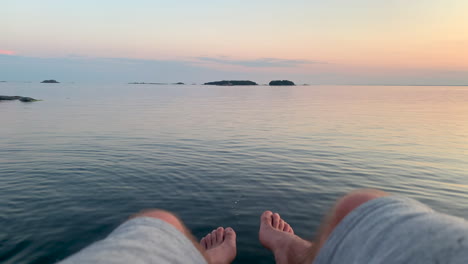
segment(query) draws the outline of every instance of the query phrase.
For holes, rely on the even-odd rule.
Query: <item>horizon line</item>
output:
[[[468,86],[468,84],[390,84],[368,83],[361,84],[357,83],[344,83],[338,84],[340,83],[335,84],[331,83],[304,83],[300,84],[296,84],[292,86],[332,86],[336,85],[347,86],[446,86],[463,87]],[[58,84],[65,84],[88,83],[103,83],[116,84],[108,81],[100,82],[102,81],[86,81],[82,82],[78,81],[63,81]],[[176,85],[180,86],[180,84],[175,84],[178,82],[156,82],[150,81],[152,82],[144,82],[140,84],[144,85],[146,84],[151,85]],[[33,81],[27,81],[5,80],[0,80],[0,83],[36,83],[41,84],[41,80]],[[191,82],[187,82],[182,85],[206,85],[203,83]],[[253,86],[271,86],[266,83],[260,83],[257,85],[250,85]],[[121,84],[135,84],[131,82],[118,82]],[[232,81],[242,81],[240,80],[229,80]],[[249,86],[248,84],[244,86]]]

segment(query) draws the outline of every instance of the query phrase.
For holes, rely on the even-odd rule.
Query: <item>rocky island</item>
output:
[[[0,95],[0,101],[7,101],[18,100],[22,102],[31,102],[40,101],[38,100],[30,97],[14,96],[6,96]]]
[[[40,83],[60,83],[57,81],[52,79],[50,80],[45,80]]]
[[[178,83],[174,83],[174,85],[185,85],[185,83],[181,82],[176,82]]]
[[[235,86],[242,85],[246,86],[253,85],[258,85],[255,82],[247,80],[224,80],[222,81],[209,82],[203,84],[205,85],[210,85],[227,86]]]
[[[153,85],[167,85],[167,83],[160,83],[148,82],[150,83],[144,82],[131,82],[127,84],[139,84],[146,85],[144,84]]]
[[[295,85],[294,82],[287,80],[274,80],[269,83],[270,86],[293,86]]]

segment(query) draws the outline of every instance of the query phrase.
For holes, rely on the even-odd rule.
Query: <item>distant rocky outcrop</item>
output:
[[[144,84],[159,85],[167,85],[167,83],[160,83],[148,82],[150,83],[142,82],[131,82],[127,84]]]
[[[52,79],[50,80],[45,80],[40,83],[60,83],[57,81]]]
[[[287,80],[274,80],[269,83],[270,86],[293,86],[295,85],[294,82]]]
[[[38,100],[30,97],[14,96],[6,96],[0,95],[0,101],[5,101],[18,100],[22,102],[31,102],[40,101]]]
[[[181,82],[178,82],[173,84],[177,85],[185,85],[185,83]]]
[[[258,85],[255,82],[247,80],[224,80],[222,81],[209,82],[203,84],[205,85],[211,85],[226,86],[230,86],[247,85],[245,86],[252,85]]]

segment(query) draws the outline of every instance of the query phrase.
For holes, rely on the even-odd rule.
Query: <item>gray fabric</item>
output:
[[[206,264],[207,262],[201,254],[189,239],[172,225],[157,219],[145,217],[133,219],[124,223],[115,230],[105,239],[91,245],[61,262],[61,264],[103,263],[122,264],[126,263],[137,264],[143,264],[156,263],[160,264],[171,263],[184,263]]]
[[[384,264],[391,263],[433,263],[468,264],[468,222],[462,219],[435,212],[426,206],[414,200],[402,197],[390,196],[380,198],[367,202],[351,212],[335,229],[330,236],[316,258],[313,264],[345,263],[349,264],[380,263]]]
[[[444,263],[457,264],[468,264],[468,221],[435,212],[426,206],[414,200],[402,197],[390,196],[372,200],[352,211],[334,230],[316,258],[314,264],[346,263],[351,264],[379,263],[383,264],[396,263],[413,263],[417,264],[428,263],[440,264]],[[145,217],[131,220],[121,225],[105,239],[95,243],[61,262],[61,264],[102,263],[118,264],[129,263],[139,264],[158,263],[207,263],[201,254],[188,238],[174,227],[160,220]]]

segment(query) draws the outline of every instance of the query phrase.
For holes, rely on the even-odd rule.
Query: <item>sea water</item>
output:
[[[265,210],[277,211],[303,238],[312,238],[324,214],[338,197],[356,188],[376,188],[417,199],[442,212],[468,218],[468,86],[297,86],[293,87],[168,85],[0,83],[0,95],[30,96],[44,101],[29,103],[16,101],[0,102],[0,263],[53,263],[104,237],[132,214],[146,208],[162,208],[177,213],[198,239],[218,226],[231,226],[237,231],[238,251],[236,263],[273,263],[272,255],[258,243],[259,216]]]

